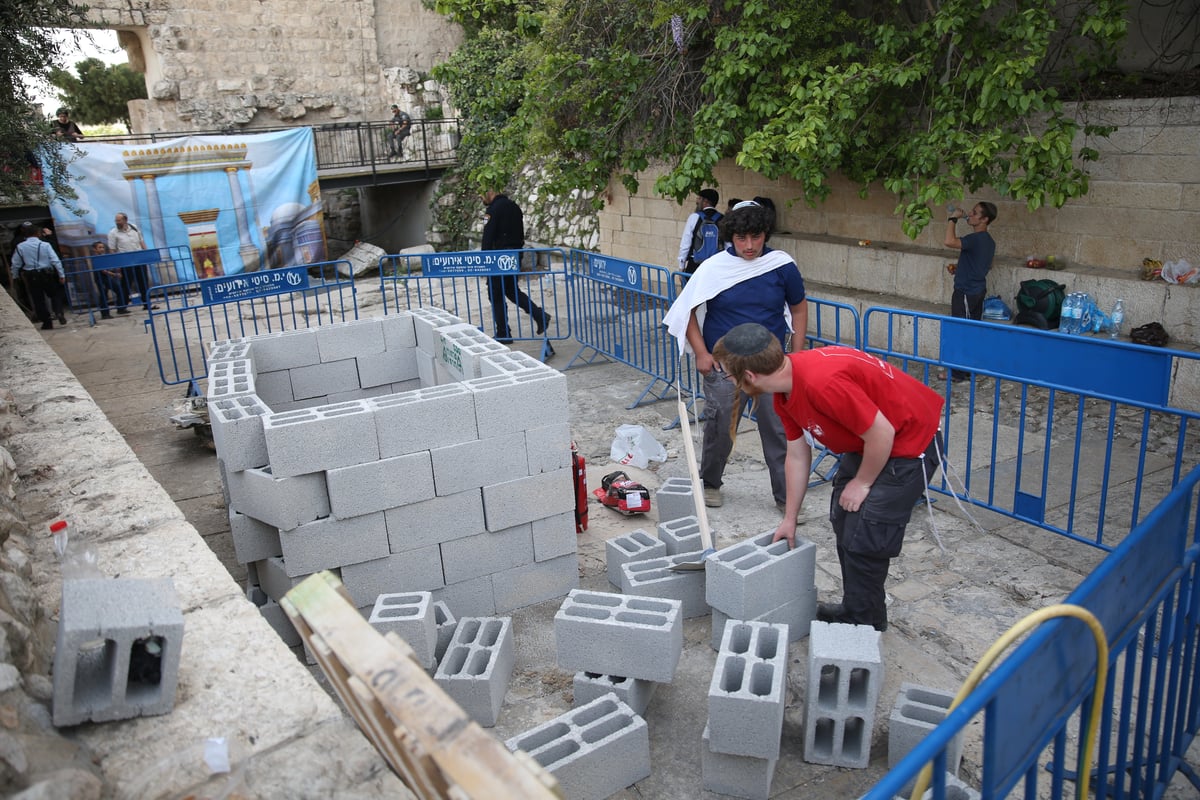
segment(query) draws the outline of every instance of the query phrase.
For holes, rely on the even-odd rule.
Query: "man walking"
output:
[[[20,234],[23,238],[15,249],[12,261],[16,273],[24,282],[28,290],[34,310],[43,330],[54,329],[49,304],[65,283],[65,275],[61,261],[52,246],[40,239],[38,227],[27,221],[21,225]],[[60,311],[60,321],[65,321]]]
[[[518,250],[523,248],[525,242],[523,214],[519,206],[505,195],[489,189],[484,195],[484,201],[487,206],[481,246],[481,250]],[[527,312],[535,322],[535,334],[541,335],[549,324],[551,316],[533,302],[531,298],[519,288],[517,275],[489,275],[488,280],[488,296],[491,303],[496,342],[511,344],[512,338],[507,317],[506,297],[516,303],[518,308]]]
[[[112,253],[134,252],[147,249],[142,235],[136,226],[128,220],[127,214],[118,212],[114,216],[115,226],[108,232],[108,250]],[[125,267],[126,293],[127,297],[131,297],[135,290],[140,294],[141,303],[147,312],[152,309],[149,295],[150,283],[145,263]]]

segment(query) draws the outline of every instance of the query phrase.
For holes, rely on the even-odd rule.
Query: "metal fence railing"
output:
[[[96,314],[107,315],[129,309],[149,309],[151,288],[194,280],[196,276],[190,249],[184,245],[120,253],[109,253],[63,260],[69,306],[73,314],[88,314],[90,324],[94,324]]]

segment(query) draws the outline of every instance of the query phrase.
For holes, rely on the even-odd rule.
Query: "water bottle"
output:
[[[1077,334],[1082,335],[1091,333],[1094,303],[1089,293],[1082,293],[1078,316]]]
[[[96,553],[85,540],[80,537],[70,540],[67,521],[59,520],[50,525],[55,551],[59,559],[63,581],[85,578],[102,578],[98,565]]]
[[[1109,332],[1110,338],[1116,338],[1120,335],[1124,317],[1123,299],[1118,298],[1115,302],[1110,317],[1111,323]]]
[[[1075,330],[1074,325],[1075,315],[1078,299],[1078,293],[1072,292],[1064,299],[1060,314],[1060,332],[1067,334],[1074,334]]]

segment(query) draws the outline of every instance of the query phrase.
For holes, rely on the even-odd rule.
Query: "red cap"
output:
[[[55,522],[50,525],[50,530],[52,533],[56,533],[68,527],[68,523],[66,521],[60,520]]]

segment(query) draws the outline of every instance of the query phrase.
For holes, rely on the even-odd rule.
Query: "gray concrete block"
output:
[[[889,717],[888,736],[888,768],[893,768],[919,744],[927,735],[945,719],[954,700],[955,693],[903,682]],[[963,743],[963,736],[961,731],[951,742],[946,751],[946,769],[951,774],[956,776],[961,763]],[[908,785],[906,794],[911,795],[912,786]]]
[[[619,700],[627,705],[637,714],[643,717],[658,684],[651,681],[581,671],[574,674],[573,683],[573,707],[578,708],[610,693],[614,694]]]
[[[552,368],[523,352],[509,350],[505,348],[502,352],[490,353],[481,359],[481,377],[487,377],[495,375],[510,375],[523,372],[533,372],[554,371]]]
[[[263,372],[291,369],[320,363],[316,337],[307,329],[264,334],[244,339],[251,345],[251,357],[257,370]]]
[[[879,632],[867,626],[814,621],[811,626],[805,716],[804,759],[811,763],[864,769],[868,763],[876,706],[884,678]]]
[[[373,399],[272,414],[264,418],[264,431],[272,473],[278,477],[286,477],[374,461],[380,458],[375,416],[369,404],[381,401]]]
[[[330,509],[333,516],[340,519],[353,517],[432,499],[435,495],[433,471],[429,452],[417,452],[408,455],[386,458],[362,464],[332,469],[326,472]]]
[[[329,516],[330,512],[325,473],[320,472],[284,477],[276,477],[269,468],[244,470],[240,472],[227,472],[228,487],[233,510],[282,530],[292,530],[300,525]]]
[[[413,324],[416,347],[432,357],[437,353],[437,346],[438,342],[436,332],[438,328],[463,324],[464,320],[442,309],[431,306],[424,306],[419,308],[411,309],[407,312]]]
[[[282,557],[272,557],[254,563],[259,585],[264,593],[277,603],[297,584],[307,576],[290,576],[287,571]]]
[[[394,353],[414,350],[417,346],[413,315],[407,311],[401,311],[396,313],[390,313],[378,319],[383,333],[385,351]]]
[[[715,752],[765,759],[778,759],[787,692],[788,636],[786,626],[752,622],[730,621],[726,626],[708,691],[710,748]]]
[[[486,532],[445,542],[440,545],[446,583],[456,583],[489,574],[502,572],[534,561],[534,555],[531,525],[527,523],[497,532]]]
[[[564,423],[531,428],[525,431],[525,446],[528,456],[527,470],[530,475],[571,468],[571,438],[569,425]]]
[[[488,616],[496,613],[494,593],[491,574],[483,577],[445,586],[433,592],[434,599],[445,603],[460,619],[467,616]]]
[[[171,579],[70,579],[63,583],[53,667],[53,724],[60,727],[91,721],[100,722],[168,713],[174,706],[185,623]]]
[[[509,611],[563,595],[579,586],[578,561],[574,553],[553,559],[524,565],[491,575],[496,611]]]
[[[453,380],[463,381],[481,377],[481,359],[488,355],[507,351],[506,347],[487,336],[470,323],[457,326],[448,326],[437,329],[438,349],[434,354],[439,363],[445,367]]]
[[[537,520],[531,523],[536,561],[546,561],[562,556],[576,553],[578,548],[577,536],[573,512],[565,512]]]
[[[393,631],[413,649],[415,658],[427,671],[435,664],[437,641],[437,629],[432,598],[428,592],[382,594],[377,598],[367,621],[383,635]]]
[[[329,396],[334,393],[343,392],[349,388],[360,388],[356,361],[353,357],[341,360],[290,369],[290,375],[293,397],[297,401]]]
[[[485,377],[466,381],[462,385],[472,392],[475,402],[476,422],[480,431],[513,431],[552,425],[570,424],[566,377],[552,369],[546,372],[520,372],[509,375]]]
[[[376,354],[384,352],[385,346],[382,324],[380,318],[366,318],[356,320],[322,325],[314,329],[320,359],[323,363],[353,359],[358,356]]]
[[[281,531],[280,539],[285,567],[289,576],[294,577],[389,556],[387,533],[383,513],[377,512],[347,519],[326,518],[302,525],[290,531]]]
[[[489,531],[501,530],[556,514],[575,511],[575,493],[571,470],[564,469],[553,472],[523,477],[482,487],[482,493],[486,526]]]
[[[445,586],[440,551],[437,545],[433,545],[342,566],[341,579],[356,608],[373,603],[380,594],[403,592],[432,591]]]
[[[484,532],[485,528],[482,495],[480,490],[470,490],[458,494],[440,497],[385,510],[390,549],[394,554],[414,549],[435,545]]]
[[[659,540],[665,544],[667,555],[674,555],[682,553],[696,553],[704,549],[700,532],[699,520],[694,515],[660,523],[656,526]]]
[[[657,510],[658,519],[659,523],[668,523],[688,517],[697,517],[697,509],[690,478],[682,477],[670,477],[665,480],[655,494],[654,506]]]
[[[378,425],[378,450],[381,457],[392,457],[474,441],[480,437],[475,423],[473,395],[460,384],[450,384],[364,401],[370,404]],[[491,429],[488,433],[506,430],[502,427]]]
[[[512,751],[522,750],[558,779],[565,797],[573,800],[602,800],[650,775],[651,771],[648,727],[643,719],[615,696],[606,695],[508,740],[505,744]]]
[[[643,530],[639,529],[629,533],[606,540],[606,555],[607,575],[609,583],[620,590],[622,583],[622,565],[629,562],[648,560],[666,555],[666,544]]]
[[[440,662],[455,632],[458,622],[457,618],[452,614],[448,605],[443,601],[437,600],[432,603],[434,609],[436,632],[437,636],[435,654],[435,661]]]
[[[817,605],[817,592],[815,588],[792,596],[782,605],[768,611],[752,621],[786,625],[790,641],[795,642],[808,636],[811,624],[815,617]],[[731,617],[718,609],[712,608],[712,634],[711,647],[715,650],[719,650],[726,622]]]
[[[238,361],[223,361],[214,363],[209,369],[206,397],[210,402],[226,398],[255,394],[253,365],[250,358]]]
[[[445,447],[434,448],[427,454],[431,457],[433,482],[438,495],[454,494],[471,489],[479,489],[498,480],[518,478],[528,475],[528,460],[525,437],[519,432],[494,435]]]
[[[275,527],[252,517],[230,510],[228,514],[231,536],[237,561],[244,564],[282,555],[282,551],[279,536],[279,530]]]
[[[702,737],[701,756],[702,785],[705,790],[717,794],[754,800],[767,800],[770,795],[770,789],[778,758],[759,758],[715,752],[710,745],[710,725],[706,724]]]
[[[285,410],[282,405],[294,401],[291,384],[290,372],[286,370],[278,370],[270,372],[258,372],[255,376],[256,394],[265,405],[273,412]]]
[[[365,388],[387,386],[419,378],[415,347],[407,350],[395,351],[390,350],[382,353],[367,355],[356,356],[359,385]]]
[[[414,351],[414,358],[417,364],[418,374],[419,388],[430,388],[438,386],[438,378],[436,364],[433,355],[420,349]]]
[[[205,362],[210,367],[217,363],[228,361],[252,360],[250,344],[244,340],[227,340],[213,343],[210,348]]]
[[[301,646],[302,640],[300,635],[280,605],[270,598],[260,588],[256,587],[248,591],[248,599],[257,606],[264,619],[275,631],[287,647]]]
[[[680,601],[682,615],[685,619],[708,615],[709,610],[705,597],[705,570],[677,570],[672,568],[681,563],[695,561],[695,554],[684,553],[676,555],[623,563],[621,567],[621,590],[624,594],[672,599]]]
[[[269,461],[263,430],[262,418],[272,411],[257,395],[249,394],[236,397],[225,397],[208,402],[208,411],[214,445],[217,453],[229,470],[237,471],[266,465]]]
[[[466,617],[460,619],[446,652],[434,675],[434,679],[464,710],[471,718],[484,727],[493,727],[499,715],[515,663],[515,646],[511,620],[507,617]]]
[[[708,603],[736,619],[755,619],[779,605],[781,599],[815,588],[815,544],[797,538],[795,549],[790,549],[786,539],[771,543],[773,530],[718,550],[708,561],[706,573]]]
[[[682,651],[683,629],[680,602],[672,600],[573,590],[568,595],[555,615],[555,635],[558,666],[570,671],[587,671],[669,683],[672,679]]]

